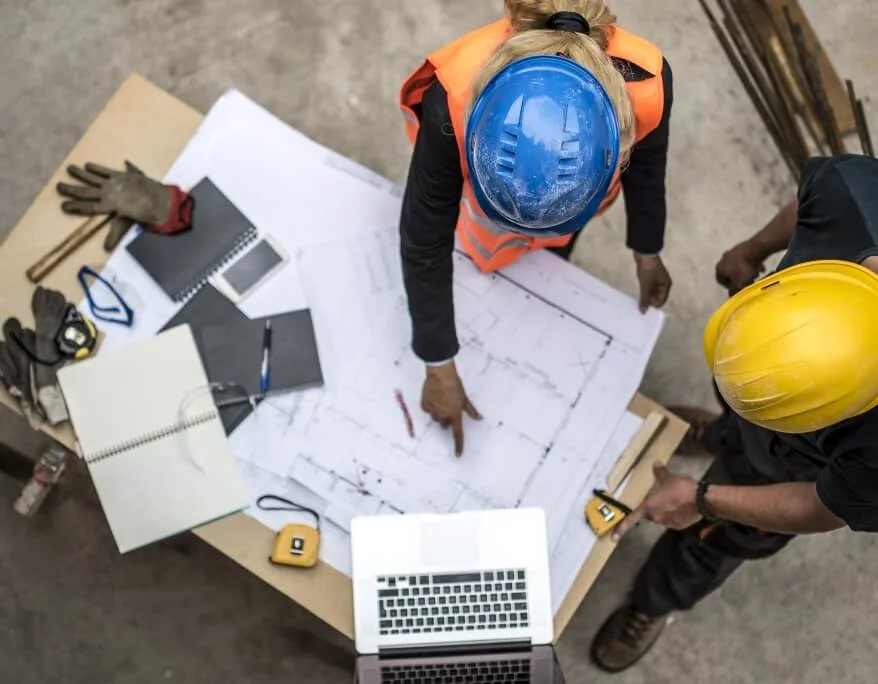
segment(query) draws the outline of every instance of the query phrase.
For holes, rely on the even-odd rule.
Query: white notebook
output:
[[[114,353],[78,362],[59,370],[58,377],[83,458],[85,459],[119,550],[123,553],[242,510],[249,503],[208,386],[208,381],[189,326],[183,325]]]

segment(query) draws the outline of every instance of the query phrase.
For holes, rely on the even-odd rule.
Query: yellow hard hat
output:
[[[867,268],[850,262],[824,260],[805,263],[783,270],[746,288],[724,303],[712,316],[704,332],[705,357],[720,392],[731,408],[747,421],[778,432],[801,433],[821,429],[870,410],[878,404],[878,276]]]

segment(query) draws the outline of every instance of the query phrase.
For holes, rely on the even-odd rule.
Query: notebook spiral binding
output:
[[[189,284],[175,294],[173,300],[178,303],[184,303],[197,293],[207,282],[209,278],[221,270],[243,252],[247,246],[256,240],[258,232],[255,226],[250,225],[247,231],[235,242],[231,248],[223,257],[195,276]]]
[[[90,455],[85,456],[86,463],[90,465],[121,454],[125,452],[168,437],[184,432],[189,429],[215,420],[219,420],[220,416],[216,410],[210,410],[187,419],[173,426],[142,435],[137,438],[124,442],[112,448]]]

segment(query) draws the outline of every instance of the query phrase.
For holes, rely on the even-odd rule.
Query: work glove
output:
[[[17,400],[27,421],[34,430],[39,429],[45,421],[45,416],[37,405],[34,375],[34,363],[23,347],[35,348],[35,331],[23,329],[18,319],[9,317],[3,324],[4,342],[0,342],[0,379],[11,396]]]
[[[83,184],[79,185],[58,182],[57,192],[68,199],[60,207],[67,214],[82,215],[114,214],[115,218],[104,245],[116,245],[132,223],[138,223],[147,230],[163,234],[175,233],[190,227],[194,199],[178,187],[166,185],[145,176],[136,166],[126,161],[126,171],[118,171],[89,162],[82,168],[72,165],[67,168],[68,174]]]
[[[57,370],[65,361],[58,349],[56,338],[70,306],[62,292],[41,287],[37,287],[33,294],[31,306],[35,323],[35,355],[38,362],[33,365],[37,400],[51,425],[55,425],[68,419],[67,408],[57,382]]]

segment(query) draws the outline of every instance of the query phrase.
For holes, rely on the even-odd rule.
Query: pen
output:
[[[400,389],[396,389],[394,393],[395,394],[395,398],[403,414],[407,432],[410,438],[414,438],[415,437],[413,421],[407,405]]]
[[[271,319],[266,320],[263,336],[263,351],[260,376],[260,393],[264,395],[269,390],[270,376],[270,357],[272,337]]]

